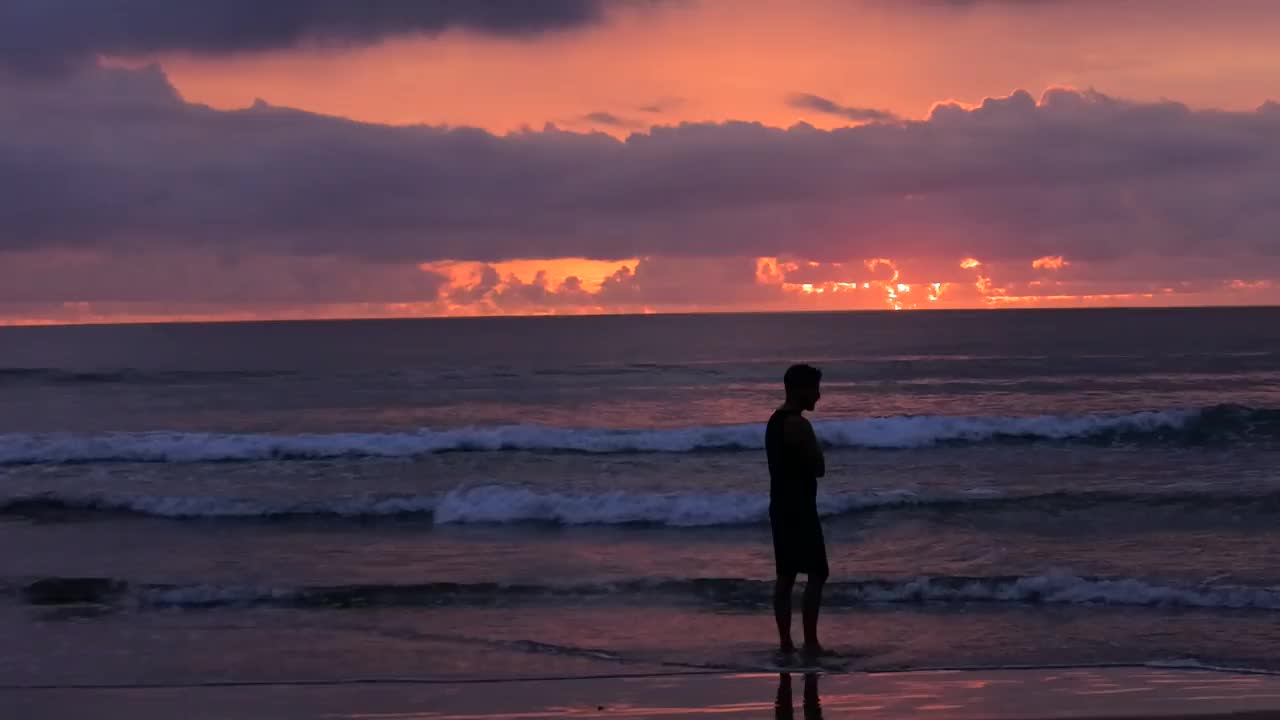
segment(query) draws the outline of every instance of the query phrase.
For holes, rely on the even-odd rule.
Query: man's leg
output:
[[[808,574],[803,600],[802,615],[805,650],[818,651],[823,648],[818,640],[817,627],[822,598],[822,592],[828,576],[827,571],[823,570]]]
[[[823,592],[829,573],[825,542],[820,520],[815,509],[807,528],[807,581],[803,599],[802,616],[805,650],[809,653],[821,653],[823,649],[818,638],[817,627]]]
[[[776,580],[773,602],[779,636],[780,648],[783,652],[791,652],[795,649],[791,637],[792,609],[792,593],[796,577],[794,573],[787,574],[779,573]]]

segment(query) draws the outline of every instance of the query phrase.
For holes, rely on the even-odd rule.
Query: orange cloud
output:
[[[788,282],[784,272],[782,288],[808,298],[823,296],[831,300],[830,309],[868,309],[887,308],[891,310],[908,310],[937,305],[952,286],[950,282],[909,279],[897,261],[884,257],[875,257],[862,261],[863,267],[880,277],[867,280],[854,277],[841,281]],[[972,298],[955,297],[957,308],[972,304]],[[841,271],[843,263],[825,263],[823,269]],[[926,278],[933,272],[926,269],[922,273]],[[802,267],[809,267],[815,263],[804,263]],[[792,264],[792,271],[802,266]]]
[[[1156,297],[1155,293],[1120,293],[1114,294],[1050,295],[994,295],[987,298],[988,304],[1023,305],[1033,307],[1081,307],[1101,305],[1112,306],[1139,305]]]
[[[1008,292],[1006,288],[995,285],[993,279],[989,276],[980,274],[975,283],[975,287],[982,296],[985,302],[992,304],[1003,299],[1007,296]]]
[[[604,261],[581,258],[558,258],[554,259],[533,259],[513,260],[493,263],[448,261],[423,263],[418,266],[422,271],[438,273],[449,279],[449,284],[454,286],[473,283],[490,267],[501,278],[515,278],[524,283],[532,283],[539,277],[549,286],[559,286],[574,277],[583,289],[590,291],[598,290],[606,279],[623,267],[635,267],[638,262],[637,258]]]
[[[79,323],[513,315],[641,313],[645,312],[917,309],[921,308],[1138,306],[1242,303],[1266,300],[1278,285],[1270,279],[1231,279],[1203,285],[1136,286],[1103,279],[1079,279],[1067,284],[1056,279],[1017,280],[989,270],[978,274],[973,284],[935,280],[939,267],[880,257],[856,263],[817,262],[803,258],[751,257],[654,262],[629,258],[613,262],[565,258],[498,263],[442,262],[407,267],[410,272],[430,273],[446,280],[439,294],[405,301],[252,303],[231,308],[206,302],[165,303],[69,301],[21,310],[0,302],[0,325]],[[716,268],[728,269],[742,267],[716,280]]]
[[[1046,256],[1038,258],[1032,262],[1033,269],[1039,269],[1058,270],[1071,264],[1065,260],[1063,256],[1059,255],[1057,256]]]
[[[960,266],[963,269],[971,269],[980,266],[981,262],[975,258],[969,257],[961,261]]]

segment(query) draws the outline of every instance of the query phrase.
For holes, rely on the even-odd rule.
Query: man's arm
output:
[[[784,432],[785,443],[806,460],[815,477],[823,477],[825,473],[825,459],[820,445],[810,422],[798,414],[788,419]]]

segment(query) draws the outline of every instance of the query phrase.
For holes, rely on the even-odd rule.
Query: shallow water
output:
[[[814,419],[831,468],[819,491],[834,576],[823,624],[828,643],[852,652],[854,668],[1194,660],[1245,667],[1274,667],[1280,576],[1270,550],[1280,538],[1280,311],[1232,310],[695,316],[0,329],[0,622],[17,642],[0,651],[0,670],[31,681],[324,674],[336,664],[362,672],[440,675],[575,673],[617,666],[751,665],[772,642],[767,590],[772,573],[761,431],[788,361],[805,359],[824,367],[824,395]]]

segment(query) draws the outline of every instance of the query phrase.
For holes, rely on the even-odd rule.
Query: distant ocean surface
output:
[[[0,675],[10,684],[494,677],[617,673],[634,669],[752,667],[776,642],[769,605],[772,574],[762,424],[781,399],[781,375],[790,362],[811,362],[824,371],[823,398],[812,418],[829,460],[819,492],[833,574],[822,624],[825,642],[851,655],[852,669],[1170,662],[1280,670],[1280,309],[1239,309],[771,314],[0,328],[0,635]]]

